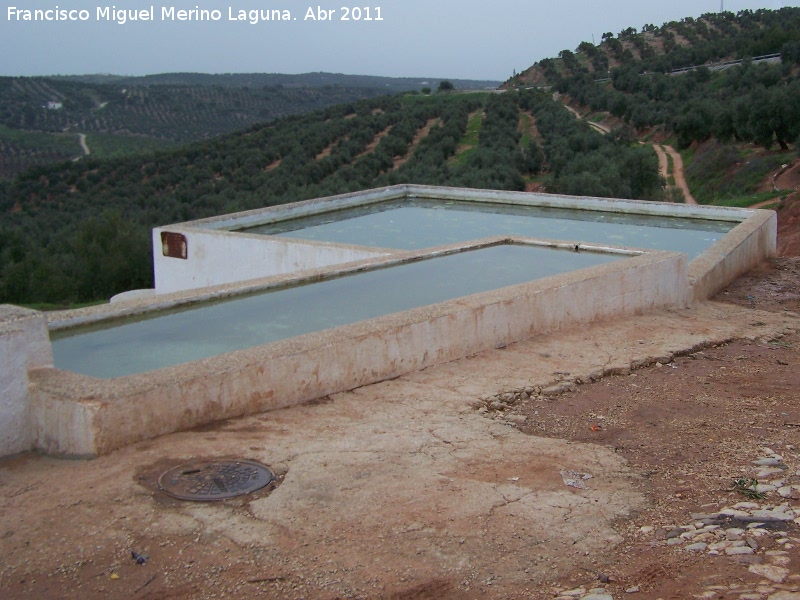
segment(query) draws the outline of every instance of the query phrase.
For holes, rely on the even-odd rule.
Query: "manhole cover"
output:
[[[241,461],[209,461],[184,464],[167,471],[160,476],[158,482],[159,488],[167,494],[178,499],[196,501],[217,501],[253,492],[266,486],[275,479],[274,474],[266,467],[256,462],[240,460]]]

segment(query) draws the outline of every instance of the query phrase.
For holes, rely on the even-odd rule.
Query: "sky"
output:
[[[757,0],[359,0],[361,4],[347,4],[348,0],[316,0],[312,3],[294,0],[89,0],[7,0],[0,15],[0,76],[94,74],[140,75],[173,72],[232,73],[286,73],[325,72],[403,77],[504,80],[539,60],[556,56],[563,49],[574,50],[582,40],[599,43],[604,32],[618,33],[631,26],[636,28],[719,11],[722,5],[727,12],[800,6],[800,1]],[[26,21],[24,10],[57,10],[66,20]],[[252,10],[280,11],[291,19],[250,22]],[[218,20],[178,20],[178,11],[199,9]],[[113,17],[151,9],[154,19],[121,22]],[[246,20],[236,19],[242,10]]]

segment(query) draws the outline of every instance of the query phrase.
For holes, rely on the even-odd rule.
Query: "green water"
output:
[[[257,233],[311,240],[397,249],[413,250],[493,236],[508,235],[575,241],[599,244],[683,252],[693,259],[733,228],[737,223],[685,218],[595,211],[425,200],[414,200],[376,204],[286,221],[244,230],[248,233]]]
[[[620,259],[619,255],[603,254],[514,245],[500,245],[371,270],[311,283],[168,312],[160,311],[158,316],[51,334],[55,367],[101,378],[109,378],[144,372],[338,326],[571,271]]]

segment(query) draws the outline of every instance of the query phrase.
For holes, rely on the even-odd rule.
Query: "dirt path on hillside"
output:
[[[657,155],[658,159],[659,171],[659,176],[668,182],[669,176],[669,160],[666,153],[662,147],[658,144],[652,144],[652,146]]]
[[[89,156],[91,153],[89,148],[86,142],[86,134],[80,133],[78,134],[79,138],[79,143],[85,156]]]
[[[697,205],[696,199],[692,195],[685,178],[684,166],[681,155],[671,146],[667,145],[663,145],[663,148],[666,152],[671,157],[673,166],[672,173],[676,186],[681,190],[686,204]]]
[[[652,146],[658,157],[659,169],[659,174],[664,180],[668,182],[670,175],[670,171],[669,167],[670,161],[667,154],[672,158],[672,171],[671,175],[675,181],[675,185],[680,191],[686,204],[697,205],[696,201],[689,189],[686,181],[682,158],[678,152],[672,147],[668,145],[662,145],[653,143]]]
[[[697,202],[690,190],[686,181],[682,157],[672,146],[666,145],[653,144],[653,148],[658,156],[659,164],[659,173],[665,180],[669,180],[669,161],[666,155],[668,154],[672,160],[672,176],[675,182],[675,186],[679,189],[683,197],[685,203],[691,205],[697,205]],[[555,92],[554,100],[561,102],[563,106],[579,119],[583,119],[583,116],[575,109],[566,103],[566,98]],[[603,134],[610,134],[610,129],[603,125],[586,120],[586,122],[596,130]]]
[[[600,133],[605,135],[610,133],[610,128],[598,123],[588,120],[585,121],[594,129]],[[583,116],[575,109],[565,103],[563,103],[564,106],[580,120],[584,120]]]

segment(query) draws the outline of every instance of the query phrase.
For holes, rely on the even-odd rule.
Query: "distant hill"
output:
[[[128,85],[167,85],[241,87],[318,87],[335,86],[349,88],[359,88],[380,89],[387,93],[402,92],[412,90],[420,90],[424,87],[436,87],[441,80],[448,80],[459,90],[480,90],[495,89],[501,85],[501,81],[452,79],[439,77],[411,77],[399,78],[320,72],[299,74],[245,73],[210,74],[198,73],[170,73],[131,77],[99,74],[58,77],[53,78],[86,83]]]
[[[421,78],[391,78],[322,73],[295,75],[267,74],[222,74],[175,73],[135,77],[100,75],[50,77],[0,77],[0,178],[13,176],[35,165],[82,157],[87,150],[99,157],[119,156],[172,147],[234,131],[277,118],[390,93],[417,91],[424,87],[436,87],[440,81]],[[500,82],[454,80],[457,89],[479,89],[497,87]]]
[[[665,74],[705,65],[712,67],[732,61],[770,55],[790,54],[794,58],[798,52],[800,41],[800,8],[786,7],[777,10],[751,10],[705,14],[696,19],[690,17],[660,25],[646,24],[639,30],[633,26],[618,33],[605,32],[599,45],[584,41],[575,50],[565,49],[556,57],[542,60],[507,81],[505,87],[558,84],[560,78],[584,74],[601,81],[610,77],[615,70],[634,70],[638,73]]]

